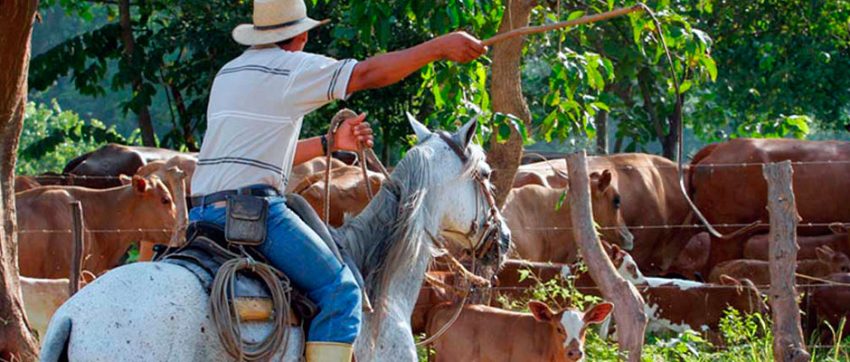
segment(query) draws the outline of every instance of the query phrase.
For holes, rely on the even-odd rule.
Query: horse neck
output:
[[[393,240],[398,237],[397,229],[405,226],[400,221],[399,200],[406,200],[405,195],[398,193],[398,187],[388,180],[374,199],[357,217],[348,222],[339,229],[347,243],[344,247],[350,252],[365,277],[380,263],[380,256],[387,257],[383,252],[393,243],[414,243],[409,250],[414,253],[406,260],[413,260],[408,270],[391,274],[389,282],[381,294],[385,296],[386,300],[377,300],[371,294],[373,306],[384,302],[383,315],[379,311],[364,315],[362,333],[365,337],[358,339],[358,355],[362,355],[366,360],[387,361],[408,360],[411,354],[416,356],[409,323],[418,294],[424,279],[424,274],[431,258],[430,244],[426,242],[420,237],[415,237],[410,240]],[[371,346],[372,341],[371,336],[377,337],[373,340],[377,345]]]
[[[369,268],[367,258],[374,248],[387,242],[393,231],[393,227],[398,221],[398,197],[382,187],[378,193],[366,207],[354,218],[345,222],[337,231],[343,235],[342,241],[361,272],[365,275]]]

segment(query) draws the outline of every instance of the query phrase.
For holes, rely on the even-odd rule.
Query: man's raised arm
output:
[[[398,82],[431,62],[444,59],[464,63],[474,60],[486,52],[486,47],[482,45],[480,40],[464,32],[460,31],[438,37],[410,48],[372,57],[358,63],[353,70],[347,89],[347,95],[362,90],[384,87]]]

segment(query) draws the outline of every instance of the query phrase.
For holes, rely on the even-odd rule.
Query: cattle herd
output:
[[[664,333],[694,330],[718,341],[718,324],[729,306],[745,313],[769,311],[762,291],[769,285],[767,187],[762,171],[762,164],[787,160],[793,161],[793,186],[799,215],[797,271],[804,330],[830,337],[826,323],[836,327],[850,310],[850,264],[850,238],[846,227],[850,220],[850,166],[850,142],[738,139],[708,146],[698,152],[684,170],[684,186],[700,212],[723,233],[734,233],[731,238],[715,238],[706,233],[680,190],[678,164],[658,156],[636,153],[588,157],[593,214],[610,258],[620,275],[635,285],[645,301],[649,332]],[[573,237],[568,201],[559,206],[568,184],[566,162],[560,159],[521,165],[502,211],[514,238],[512,256],[494,279],[488,305],[457,305],[458,296],[443,286],[457,284],[452,273],[435,267],[428,278],[442,283],[423,286],[411,320],[414,334],[443,334],[432,345],[437,360],[580,360],[584,357],[583,338],[588,325],[602,323],[601,336],[611,328],[606,320],[614,306],[603,301],[580,310],[566,297],[550,299],[558,308],[530,299],[528,291],[547,282],[602,297],[594,281],[581,269],[581,257]],[[165,182],[164,171],[175,166],[191,177],[196,163],[195,155],[160,149],[108,145],[72,160],[60,174],[16,177],[15,183],[19,226],[19,258],[26,313],[32,325],[42,336],[52,313],[68,296],[68,277],[71,266],[71,201],[82,202],[86,231],[82,267],[88,276],[97,276],[125,262],[128,249],[141,241],[140,261],[150,258],[149,245],[167,243],[178,217],[173,185]],[[323,206],[325,188],[330,187],[331,209],[329,224],[339,226],[346,215],[357,214],[368,202],[360,168],[335,159],[329,166],[321,157],[294,168],[286,191],[302,195],[319,212]],[[369,173],[368,182],[377,190],[384,178],[380,173]],[[505,310],[505,301],[515,301],[530,314]],[[323,174],[330,167],[333,183],[325,186]],[[756,225],[741,232],[742,225]]]

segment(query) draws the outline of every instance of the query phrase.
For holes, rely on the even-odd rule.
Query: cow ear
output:
[[[596,305],[591,308],[585,312],[583,321],[587,324],[598,324],[604,321],[613,310],[614,306],[612,303],[604,302]]]
[[[149,183],[145,178],[138,176],[133,176],[132,181],[132,185],[134,189],[137,193],[145,193],[149,188]]]
[[[603,192],[610,186],[612,179],[612,174],[609,169],[608,171],[607,169],[602,172],[598,182],[597,188],[599,192]]]
[[[534,300],[528,302],[528,306],[532,314],[537,321],[544,322],[550,322],[554,321],[554,312],[544,303]]]
[[[125,174],[120,174],[118,177],[120,182],[122,186],[125,186],[131,184],[133,179],[129,176]]]
[[[828,262],[834,257],[835,253],[829,246],[821,246],[823,247],[818,247],[815,249],[818,260],[829,263]]]
[[[741,282],[730,276],[725,274],[722,274],[719,280],[721,285],[731,285],[740,286]]]
[[[469,121],[460,128],[457,133],[460,139],[463,143],[462,145],[464,149],[469,145],[476,132],[478,122],[477,121],[477,117],[473,117],[473,119]]]
[[[417,120],[408,112],[406,112],[406,116],[414,131],[419,143],[423,142],[423,141],[429,137],[432,133],[425,125],[421,123]]]

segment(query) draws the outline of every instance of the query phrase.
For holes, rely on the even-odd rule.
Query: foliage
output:
[[[698,26],[711,30],[716,40],[712,53],[720,67],[716,84],[709,86],[694,102],[693,116],[698,134],[710,141],[730,137],[758,135],[763,124],[772,124],[764,135],[782,137],[791,135],[797,137],[805,134],[783,131],[780,125],[792,122],[798,126],[803,119],[786,115],[806,116],[806,124],[819,124],[821,129],[843,129],[850,121],[850,72],[850,29],[848,25],[849,2],[843,1],[807,1],[803,0],[726,2],[701,0],[689,2],[689,13],[693,15]]]
[[[63,111],[55,100],[50,107],[43,104],[37,105],[31,102],[27,104],[24,125],[19,146],[20,152],[16,168],[16,174],[23,175],[33,175],[49,172],[61,172],[66,163],[81,154],[94,150],[108,142],[128,143],[127,139],[118,134],[113,127],[106,127],[100,121],[93,119],[87,122],[83,120],[74,111]]]
[[[816,130],[835,131],[850,123],[850,78],[848,74],[850,39],[846,16],[850,3],[792,1],[723,2],[715,0],[657,0],[647,2],[658,16],[665,37],[672,52],[685,103],[685,122],[702,141],[717,141],[732,137],[806,137]],[[74,36],[33,59],[30,73],[32,89],[45,89],[68,73],[79,93],[99,96],[118,94],[124,111],[155,103],[152,98],[167,98],[166,111],[155,110],[164,147],[196,149],[205,127],[205,108],[211,81],[218,69],[242,50],[228,35],[235,24],[250,20],[250,1],[158,0],[132,3],[133,27],[139,53],[132,65],[122,58],[115,5],[61,0],[43,1],[43,7],[58,6],[97,27]],[[646,14],[638,14],[527,38],[522,64],[523,88],[532,112],[532,124],[523,137],[528,145],[535,141],[563,143],[571,147],[587,147],[600,129],[596,123],[608,120],[614,142],[613,151],[650,151],[661,145],[666,156],[672,156],[679,121],[673,113],[676,100],[669,71],[654,24]],[[487,80],[491,60],[485,57],[466,65],[437,61],[396,86],[364,92],[308,116],[303,129],[306,135],[321,133],[331,115],[341,106],[368,112],[377,126],[378,150],[387,161],[399,158],[408,129],[403,114],[408,111],[432,126],[452,128],[478,115],[480,136],[503,140],[510,129],[524,126],[507,116],[493,115]],[[422,1],[406,0],[352,1],[308,0],[310,15],[332,19],[331,24],[312,31],[307,50],[341,58],[362,58],[410,46],[461,28],[484,39],[495,34],[504,12],[506,0]],[[531,15],[533,25],[561,21],[636,3],[632,0],[540,2]],[[127,92],[128,84],[139,73],[145,82],[140,92]]]

